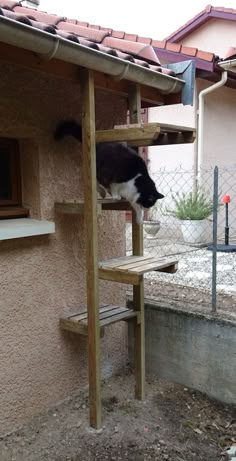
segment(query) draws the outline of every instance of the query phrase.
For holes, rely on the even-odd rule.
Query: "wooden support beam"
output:
[[[144,284],[143,277],[142,275],[138,286],[133,286],[133,302],[134,310],[139,312],[140,324],[134,324],[134,337],[135,343],[134,347],[135,381],[136,379],[135,388],[135,397],[138,399],[144,399],[145,389],[145,330],[144,307]],[[141,123],[141,99],[140,86],[132,84],[129,89],[129,103],[130,123]],[[142,256],[143,254],[143,225],[138,225],[136,222],[136,215],[134,211],[132,213],[132,241],[133,255]]]
[[[114,129],[97,131],[96,134],[96,142],[126,142],[128,143],[133,142],[133,143],[146,141],[154,141],[159,137],[160,129],[157,123],[151,123],[149,124],[142,124],[124,125],[120,127],[115,127]]]
[[[88,328],[88,350],[89,384],[90,420],[90,424],[97,429],[101,427],[101,393],[100,370],[100,339],[99,316],[98,281],[98,266],[97,262],[98,258],[97,241],[97,214],[96,169],[95,123],[95,107],[94,84],[94,77],[92,72],[85,69],[81,70],[82,119],[83,141],[82,145],[83,155],[84,191],[85,207],[84,212],[86,235],[86,259],[87,265],[86,269],[87,287]]]

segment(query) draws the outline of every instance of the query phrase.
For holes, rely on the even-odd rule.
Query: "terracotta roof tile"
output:
[[[227,51],[226,55],[224,57],[225,60],[232,58],[235,58],[236,54],[236,47],[230,47]]]
[[[19,3],[12,0],[0,0],[0,14],[33,27],[50,33],[55,35],[57,34],[65,39],[78,43],[93,49],[134,63],[143,67],[147,67],[157,72],[161,72],[168,75],[175,75],[173,71],[162,67],[157,56],[159,49],[162,54],[166,51],[168,56],[172,53],[177,55],[180,54],[208,62],[212,62],[215,58],[214,54],[202,51],[192,47],[181,46],[181,44],[172,43],[164,41],[153,40],[149,38],[110,29],[110,28],[94,25],[74,19],[67,19],[63,17],[46,13],[30,8],[22,7]],[[212,7],[208,6],[208,10],[211,11]],[[2,7],[6,6],[7,10]],[[196,17],[200,17],[201,13]]]
[[[152,41],[152,40],[151,38],[143,37],[138,36],[138,40],[136,41],[143,43],[148,44],[150,45]]]
[[[91,24],[88,26],[92,29],[95,29],[99,30],[102,28],[98,25]]]
[[[93,49],[99,52],[105,53],[130,62],[143,67],[152,69],[153,71],[165,73],[169,75],[173,75],[172,71],[162,68],[158,59],[156,53],[151,45],[151,39],[139,37],[134,34],[126,34],[120,31],[115,31],[109,28],[103,28],[97,25],[91,25],[88,23],[79,21],[75,19],[69,19],[59,16],[39,11],[35,9],[21,6],[20,3],[9,0],[0,0],[0,14],[6,17],[20,22],[37,29],[59,36],[63,38]],[[7,7],[4,10],[3,6]]]
[[[85,27],[89,27],[89,23],[80,21],[77,21],[76,19],[75,23],[81,26]]]
[[[15,8],[14,6],[14,12],[19,13],[19,14],[28,16],[29,15],[35,18],[36,21],[43,22],[47,24],[53,25],[57,25],[57,24],[62,21],[66,21],[64,20],[66,19],[60,16],[49,14],[30,8],[28,8],[20,6],[16,6]]]
[[[136,42],[138,38],[138,35],[125,33],[124,39],[128,41],[132,41]]]
[[[112,32],[112,36],[119,39],[123,39],[125,35],[125,32],[119,31],[117,31],[113,30]]]
[[[177,52],[177,53],[181,51],[181,45],[173,43],[171,43],[167,42],[166,45],[166,49],[170,51]]]
[[[162,48],[164,49],[166,45],[166,42],[165,41],[153,40],[152,41],[152,46],[158,48]]]
[[[10,0],[0,0],[0,7],[4,8],[5,7],[10,7],[12,9],[17,5],[19,5],[19,2],[17,2]]]
[[[103,39],[103,44],[112,48],[115,48],[120,50],[137,56],[153,63],[158,63],[159,65],[159,61],[152,47],[149,45],[137,42],[130,42],[126,40],[117,39],[113,37],[105,37],[104,41]]]
[[[197,57],[200,59],[202,59],[206,61],[210,61],[210,62],[214,60],[215,55],[212,53],[207,52],[199,50],[197,52]]]
[[[185,54],[189,56],[195,57],[197,55],[198,49],[193,47],[182,46],[181,49],[181,53]]]
[[[71,19],[66,19],[67,22],[72,24],[76,24],[77,23],[76,19],[73,19],[69,18]]]
[[[79,36],[81,36],[89,40],[90,40],[94,41],[98,43],[102,43],[104,39],[108,34],[107,32],[102,31],[88,27],[81,26],[77,24],[76,25],[66,22],[60,22],[57,26],[59,30],[65,30],[65,31],[73,33]]]

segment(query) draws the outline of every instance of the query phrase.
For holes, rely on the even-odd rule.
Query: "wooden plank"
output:
[[[152,266],[160,264],[163,262],[164,262],[164,257],[161,261],[161,257],[159,261],[158,261],[154,258],[150,257],[148,258],[147,256],[147,259],[143,259],[139,261],[134,262],[129,264],[123,265],[118,267],[118,270],[127,272],[131,271],[130,272],[140,273],[139,268],[147,265],[151,267]]]
[[[169,132],[167,133],[160,133],[159,137],[155,140],[134,141],[130,141],[128,144],[131,146],[154,146],[169,145],[173,145],[184,144],[193,143],[197,135],[193,132],[187,132],[179,133]]]
[[[100,214],[102,210],[112,210],[125,211],[132,210],[131,205],[127,201],[123,200],[115,200],[111,198],[106,198],[104,199],[97,199],[97,214]],[[55,202],[55,210],[60,213],[69,214],[84,214],[84,200],[78,200],[71,200],[60,202]]]
[[[68,315],[63,318],[65,318],[73,322],[79,322],[85,319],[87,319],[88,315],[88,311],[87,309],[83,311],[76,314]],[[110,305],[107,305],[103,307],[100,307],[99,312],[103,312],[111,310],[114,307]]]
[[[171,265],[161,269],[161,272],[170,273],[176,273],[178,269],[178,263]]]
[[[106,268],[110,269],[112,268],[117,269],[115,268],[121,269],[119,268],[124,267],[131,264],[136,263],[143,262],[152,259],[152,257],[150,256],[125,256],[125,257],[110,259],[112,260],[107,260],[99,262],[99,267],[102,268]]]
[[[142,279],[142,275],[133,274],[129,273],[122,273],[115,270],[99,269],[98,273],[99,275],[99,279],[104,280],[115,281],[113,282],[128,284],[134,285],[138,285]]]
[[[145,332],[144,309],[144,286],[143,275],[140,279],[139,285],[133,287],[133,305],[139,316],[139,323],[134,323],[134,353],[135,375],[135,397],[139,399],[144,399],[145,389]],[[130,123],[141,123],[141,103],[140,86],[132,84],[129,90],[129,103]],[[136,222],[136,214],[133,210],[132,215],[132,243],[133,255],[139,256],[139,255],[143,256],[143,225],[138,225]]]
[[[64,201],[66,202],[56,202],[55,205],[55,210],[60,213],[67,214],[78,214],[83,215],[84,213],[84,201],[80,201],[68,202]],[[98,202],[97,204],[97,214],[100,214],[102,209],[102,207]]]
[[[115,125],[114,128],[115,129],[119,131],[126,130],[124,129],[130,130],[130,126],[132,128],[142,128],[150,129],[150,134],[155,128],[159,128],[160,133],[166,133],[171,132],[176,133],[185,132],[189,132],[191,133],[196,131],[197,130],[193,127],[183,125],[179,125],[171,124],[160,122],[155,122],[145,123],[139,122],[141,123],[135,123],[129,124]]]
[[[120,321],[124,321],[137,317],[137,313],[134,311],[130,309],[119,313],[118,312],[112,317],[110,317],[101,321],[101,325],[102,327],[116,323]]]
[[[67,319],[62,319],[64,318],[60,319],[60,324],[61,328],[68,331],[86,336],[87,336],[88,332],[88,328],[81,324],[82,323],[73,322]]]
[[[168,268],[168,266],[172,266],[176,264],[177,262],[178,261],[173,261],[173,262],[166,260],[167,261],[163,260],[164,261],[155,261],[137,266],[132,268],[128,268],[127,270],[131,273],[136,272],[134,273],[142,274],[153,271],[160,271],[164,268]]]
[[[151,123],[149,124],[141,124],[129,125],[125,125],[121,128],[117,128],[109,130],[102,130],[96,132],[96,142],[127,142],[132,141],[132,142],[148,140],[155,140],[159,137],[160,129],[156,123]]]
[[[96,167],[95,123],[94,77],[93,72],[83,68],[81,72],[82,119],[83,140],[82,144],[83,160],[84,188],[85,210],[84,214],[86,233],[86,259],[87,265],[86,269],[87,287],[88,325],[88,351],[89,373],[89,392],[90,414],[90,424],[97,429],[101,427],[101,391],[100,368],[100,340],[98,286],[98,271],[97,262],[98,258],[97,239],[97,210]]]

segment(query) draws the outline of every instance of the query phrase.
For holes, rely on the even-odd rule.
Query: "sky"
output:
[[[41,0],[39,9],[51,13],[59,14],[101,26],[136,34],[142,36],[162,40],[177,29],[194,16],[204,9],[208,4],[207,0],[148,0],[144,1],[140,0],[96,0],[79,0]],[[236,0],[214,0],[213,5],[236,9]]]

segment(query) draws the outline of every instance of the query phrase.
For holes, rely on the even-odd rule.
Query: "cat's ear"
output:
[[[157,193],[157,200],[160,199],[164,198],[165,196],[162,194],[158,192]]]

